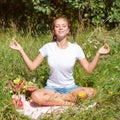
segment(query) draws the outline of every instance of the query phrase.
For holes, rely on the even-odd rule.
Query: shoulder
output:
[[[80,45],[79,44],[75,42],[73,43],[69,42],[70,46],[75,49],[82,49]]]
[[[43,48],[47,49],[55,46],[55,42],[49,42],[45,44],[40,48],[43,49]]]
[[[42,57],[48,56],[49,53],[54,50],[55,46],[54,48],[55,44],[54,42],[50,42],[45,44],[39,49],[39,52],[44,56]]]
[[[77,59],[81,60],[81,59],[85,58],[85,54],[84,54],[83,50],[79,44],[75,43],[71,43],[72,48],[71,46],[72,50],[72,52],[73,50],[75,54]]]
[[[51,46],[55,46],[55,42],[49,42],[45,44],[42,46],[50,47]]]

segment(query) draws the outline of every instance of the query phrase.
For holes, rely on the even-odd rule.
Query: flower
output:
[[[80,93],[79,92],[78,97],[83,99],[87,97],[88,96],[84,93]]]
[[[30,81],[29,82],[25,80],[20,78],[17,78],[13,80],[9,80],[6,84],[7,87],[10,92],[11,95],[12,93],[12,101],[15,107],[21,109],[22,109],[24,105],[23,104],[22,98],[21,95],[23,94],[24,95],[26,99],[30,97],[31,93],[32,92],[37,89],[37,85]]]
[[[11,94],[25,94],[27,91],[32,92],[37,89],[37,85],[30,81],[29,82],[25,80],[20,78],[17,78],[13,80],[9,80],[6,84],[6,85],[9,90]]]
[[[17,95],[12,95],[13,104],[18,108],[23,108],[23,102],[21,96]]]
[[[16,84],[19,84],[21,80],[18,78],[17,78],[14,80],[12,81]]]
[[[108,91],[108,93],[110,96],[113,92],[112,91]]]

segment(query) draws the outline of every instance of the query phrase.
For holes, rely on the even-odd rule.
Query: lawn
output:
[[[87,86],[95,88],[97,91],[97,95],[92,99],[88,101],[79,101],[77,106],[78,110],[69,110],[63,113],[58,116],[53,114],[40,119],[45,120],[72,120],[120,120],[120,30],[119,28],[113,29],[115,30],[108,31],[102,28],[98,28],[94,30],[86,30],[81,34],[77,34],[76,39],[74,39],[70,36],[69,38],[71,42],[77,42],[83,49],[85,53],[88,60],[91,61],[99,48],[101,46],[105,43],[109,44],[111,50],[108,55],[101,55],[98,65],[93,74],[88,74],[82,69],[78,63],[76,63],[74,71],[74,75],[76,84],[83,86]],[[33,36],[29,31],[26,33],[19,31],[15,30],[11,28],[7,30],[1,30],[0,35],[0,72],[0,89],[1,87],[0,94],[0,120],[29,120],[29,118],[25,116],[21,115],[16,112],[14,107],[11,102],[11,95],[8,89],[6,89],[6,83],[8,80],[12,80],[18,77],[24,78],[25,80],[35,82],[38,86],[40,88],[44,86],[47,78],[49,74],[49,69],[46,60],[44,62],[38,69],[32,72],[28,70],[23,61],[21,57],[17,52],[10,49],[9,47],[9,43],[14,36],[21,45],[22,45],[24,49],[30,58],[33,59],[37,56],[39,48],[44,44],[51,40],[53,36],[49,33]],[[94,108],[86,110],[81,110],[79,109],[83,107],[89,105],[94,102],[97,102],[97,104]]]

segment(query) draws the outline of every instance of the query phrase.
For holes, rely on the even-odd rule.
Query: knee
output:
[[[37,90],[33,92],[32,91],[31,97],[33,101],[34,102],[40,105],[42,105],[44,100],[41,98],[43,98],[42,95],[41,96],[38,90]]]
[[[37,98],[38,96],[38,95],[37,91],[35,91],[31,93],[31,96],[32,100]]]
[[[37,98],[38,100],[38,93],[39,92],[35,91],[33,93],[32,91],[31,97],[34,102]]]
[[[89,93],[89,97],[94,97],[96,94],[96,90],[94,88],[90,88]]]

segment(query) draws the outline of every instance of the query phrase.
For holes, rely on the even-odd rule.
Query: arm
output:
[[[11,43],[10,41],[10,47],[9,45],[10,48],[15,50],[19,52],[21,55],[25,63],[29,69],[30,71],[31,69],[31,71],[36,69],[40,64],[41,66],[41,64],[44,59],[44,57],[40,54],[33,60],[35,61],[31,61],[24,51],[20,44],[16,41],[12,41]]]
[[[108,54],[110,51],[110,49],[108,45],[106,44],[100,48],[96,54],[93,60],[91,61],[93,62],[88,62],[86,58],[85,58],[81,60],[79,60],[79,61],[82,66],[86,71],[87,72],[91,74],[94,70],[96,67],[99,60],[100,55],[104,54]]]

